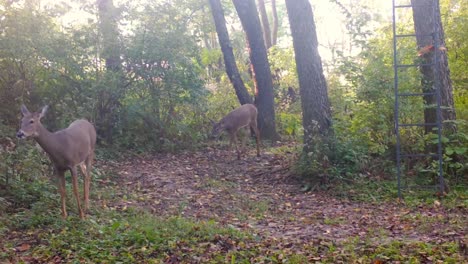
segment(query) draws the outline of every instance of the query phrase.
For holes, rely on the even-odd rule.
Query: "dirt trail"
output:
[[[253,152],[239,161],[235,159],[235,153],[223,150],[207,149],[202,151],[177,154],[162,154],[121,163],[118,169],[123,183],[133,196],[126,202],[117,206],[142,206],[155,214],[164,216],[180,215],[200,220],[211,220],[266,237],[281,240],[293,244],[305,244],[317,239],[340,242],[352,238],[382,243],[395,240],[403,241],[421,241],[435,243],[464,240],[466,221],[457,212],[441,207],[410,208],[393,203],[377,205],[340,200],[323,193],[302,193],[299,186],[286,171],[288,160],[283,156],[266,153],[260,158],[255,157]]]

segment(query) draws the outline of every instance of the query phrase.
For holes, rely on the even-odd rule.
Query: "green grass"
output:
[[[379,203],[398,200],[398,191],[396,181],[382,180],[357,179],[352,182],[352,184],[344,183],[334,186],[330,193],[331,193],[338,197],[356,201],[371,203]],[[464,208],[468,207],[468,190],[467,186],[460,185],[451,187],[451,191],[446,195],[442,197],[437,196],[438,191],[434,189],[430,190],[418,190],[414,189],[410,190],[406,189],[402,190],[403,201],[407,206],[414,207],[425,205],[432,206],[437,201],[447,208],[464,207]]]
[[[9,230],[4,229],[3,236],[16,238],[2,244],[4,252],[0,254],[0,262],[17,258],[21,259],[27,257],[42,262],[51,262],[57,257],[68,262],[76,261],[112,263],[118,262],[129,263],[135,262],[158,263],[168,257],[177,258],[188,262],[204,255],[209,258],[213,258],[220,254],[227,253],[231,245],[229,241],[238,241],[250,238],[246,235],[229,227],[222,227],[213,222],[201,222],[179,217],[159,218],[139,210],[129,209],[124,212],[112,210],[104,210],[96,211],[84,221],[71,217],[65,221],[49,214],[38,216],[30,214],[20,214],[11,218]],[[18,255],[18,246],[22,245],[23,241],[29,241],[30,248]],[[209,251],[210,247],[217,248],[217,250]],[[14,236],[20,232],[22,237]],[[32,222],[31,218],[38,218]],[[40,242],[33,238],[40,238]]]

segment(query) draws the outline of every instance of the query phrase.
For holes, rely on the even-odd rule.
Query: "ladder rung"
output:
[[[399,96],[427,96],[436,95],[436,93],[434,92],[430,92],[426,93],[403,93],[397,95]]]
[[[432,34],[398,34],[394,36],[397,38],[411,37],[420,36],[432,36]]]
[[[402,186],[403,189],[435,189],[439,188],[439,185],[419,185],[421,186],[415,185],[410,185],[408,186]]]
[[[438,124],[436,123],[415,123],[411,124],[400,124],[397,126],[404,127],[420,126],[435,126]]]
[[[408,8],[414,6],[410,4],[403,4],[401,5],[396,5],[392,7],[396,9],[399,8]],[[421,4],[417,5],[413,5],[416,7],[426,7],[429,5],[425,4]]]
[[[429,157],[427,156],[434,157],[438,157],[438,155],[436,154],[400,154],[401,157]]]
[[[433,66],[434,64],[432,63],[428,63],[430,64],[410,64],[396,65],[396,67],[401,68],[416,67],[429,66]]]

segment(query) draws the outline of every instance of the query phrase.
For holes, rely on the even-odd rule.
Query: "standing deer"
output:
[[[26,107],[22,104],[21,111],[23,117],[21,121],[21,127],[17,134],[17,138],[23,138],[32,137],[44,150],[48,155],[54,166],[56,176],[59,180],[58,185],[61,197],[61,206],[63,219],[67,217],[66,202],[65,174],[66,170],[70,170],[72,178],[73,190],[77,203],[80,219],[84,218],[89,205],[89,192],[91,176],[91,168],[93,160],[96,141],[96,132],[94,126],[86,120],[77,120],[71,123],[68,128],[54,132],[49,132],[40,122],[44,116],[48,108],[47,106],[43,107],[39,112],[30,113]],[[78,164],[84,176],[84,210],[82,209],[79,196],[77,174],[77,166]]]
[[[261,156],[260,155],[260,150],[259,146],[260,142],[260,134],[259,130],[257,126],[257,116],[258,112],[256,107],[252,104],[245,104],[230,112],[217,123],[213,122],[213,128],[211,133],[211,137],[218,138],[223,131],[225,131],[229,134],[230,140],[230,147],[234,143],[236,148],[237,154],[237,159],[240,159],[240,151],[238,147],[237,138],[237,134],[240,129],[250,127],[254,132],[256,136],[257,157]],[[242,144],[244,147],[244,140]]]

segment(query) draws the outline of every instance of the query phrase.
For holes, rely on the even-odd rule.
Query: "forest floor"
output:
[[[449,206],[435,196],[428,202],[412,205],[401,203],[396,199],[360,201],[320,191],[305,192],[290,169],[294,156],[286,151],[280,153],[266,152],[259,158],[252,151],[236,161],[235,153],[221,148],[207,148],[199,151],[170,154],[158,154],[135,157],[116,162],[103,162],[98,164],[99,171],[112,171],[112,177],[100,177],[93,183],[98,192],[92,195],[93,208],[87,222],[75,220],[51,224],[44,220],[37,226],[22,227],[3,232],[5,240],[0,243],[0,251],[4,250],[3,260],[9,263],[60,263],[74,261],[89,263],[96,262],[112,263],[116,261],[126,262],[169,263],[396,263],[404,262],[419,263],[461,263],[467,260],[467,216],[466,197]],[[149,220],[134,220],[141,212],[152,216]],[[34,216],[20,216],[28,221]],[[181,224],[181,219],[188,219],[189,223]],[[243,235],[237,235],[225,229],[233,230]],[[54,210],[52,217],[57,217],[58,210]],[[351,193],[361,192],[357,190],[347,190]],[[132,216],[123,219],[124,214]],[[75,208],[71,207],[72,216]]]
[[[397,244],[398,254],[406,255],[407,246],[422,243],[426,243],[435,247],[455,243],[466,257],[467,252],[467,207],[446,208],[434,195],[433,203],[421,204],[417,206],[405,206],[396,199],[382,202],[359,202],[330,195],[325,192],[303,192],[300,183],[289,171],[292,159],[283,153],[279,154],[265,153],[260,157],[256,157],[253,151],[237,161],[233,151],[209,148],[199,152],[190,152],[175,154],[164,154],[130,160],[119,164],[117,169],[123,184],[132,195],[132,199],[112,204],[119,208],[134,206],[145,208],[154,214],[166,217],[177,215],[198,220],[211,220],[222,225],[227,225],[262,238],[264,243],[291,252],[307,253],[308,248],[326,246],[328,251],[331,244],[338,248],[354,242],[358,250],[375,250]],[[433,262],[434,256],[426,249],[417,248],[422,261]],[[321,260],[320,252],[315,252],[315,260]],[[376,253],[375,259],[380,259]],[[382,261],[386,260],[384,255]]]

